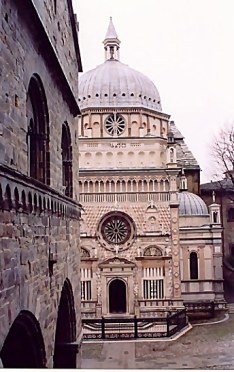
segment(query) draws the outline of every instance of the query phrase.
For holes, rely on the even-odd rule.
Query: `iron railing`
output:
[[[184,309],[171,314],[168,314],[167,317],[143,318],[138,318],[135,316],[132,318],[112,318],[85,319],[82,320],[83,330],[83,337],[87,340],[100,339],[104,340],[123,339],[155,338],[161,338],[170,337],[184,328],[187,324],[186,310]]]

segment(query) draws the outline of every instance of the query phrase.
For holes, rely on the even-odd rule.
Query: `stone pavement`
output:
[[[153,340],[147,341],[126,341],[100,342],[84,342],[82,348],[82,364],[81,368],[96,369],[234,369],[234,314],[230,314],[229,319],[221,323],[209,325],[195,326],[185,334],[176,340],[170,341]]]

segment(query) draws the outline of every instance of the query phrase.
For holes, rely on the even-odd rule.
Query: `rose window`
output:
[[[97,231],[97,236],[101,244],[107,249],[112,250],[116,250],[117,245],[119,251],[129,248],[133,242],[135,235],[135,226],[132,220],[129,216],[122,212],[111,212],[104,216],[100,222]]]
[[[118,244],[123,243],[128,239],[130,228],[128,221],[123,218],[124,217],[117,216],[113,216],[106,220],[102,227],[102,231],[104,239],[108,242],[115,244]]]
[[[112,136],[119,136],[124,132],[125,128],[125,121],[123,117],[119,114],[114,113],[114,114],[111,115],[106,119],[105,126],[106,131]]]

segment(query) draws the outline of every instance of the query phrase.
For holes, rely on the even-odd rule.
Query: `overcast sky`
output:
[[[223,125],[234,122],[234,0],[73,0],[74,10],[77,15],[80,27],[79,39],[84,73],[104,62],[104,51],[102,43],[109,23],[109,17],[112,16],[118,36],[121,41],[120,56],[121,62],[125,63],[148,76],[155,84],[159,91],[164,112],[171,115],[171,118],[185,137],[187,143],[202,168],[202,182],[210,181],[212,172],[212,161],[209,157],[210,151],[209,147],[213,137]]]

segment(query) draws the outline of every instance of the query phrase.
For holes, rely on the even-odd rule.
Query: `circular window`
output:
[[[121,244],[125,243],[128,239],[130,234],[130,227],[129,223],[126,219],[121,216],[110,216],[112,217],[107,218],[103,224],[102,223],[102,227],[101,231],[104,239],[108,242],[114,244]]]
[[[129,248],[131,245],[135,236],[135,226],[131,218],[127,215],[121,212],[111,212],[104,216],[100,223],[97,231],[97,235],[99,240],[104,247],[113,251],[117,245],[119,250],[123,250]]]
[[[112,136],[119,136],[124,132],[125,128],[125,121],[123,117],[119,114],[112,114],[106,119],[105,124],[105,128],[108,133]]]

